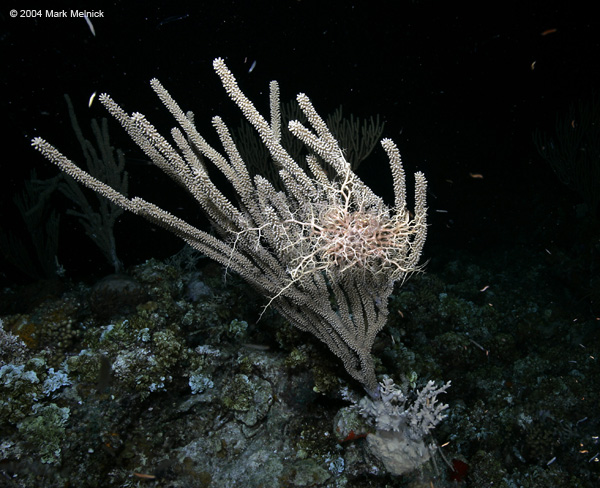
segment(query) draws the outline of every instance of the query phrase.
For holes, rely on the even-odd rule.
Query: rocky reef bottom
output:
[[[222,270],[187,251],[164,262],[152,260],[96,284],[64,282],[6,288],[0,297],[0,486],[13,487],[255,487],[442,487],[446,486],[543,487],[593,487],[600,480],[600,367],[600,321],[562,282],[551,275],[542,255],[520,250],[483,256],[456,255],[454,259],[414,277],[392,296],[390,319],[374,348],[378,374],[394,378],[407,392],[421,390],[429,381],[453,383],[441,399],[448,404],[447,417],[423,442],[422,460],[415,460],[415,470],[393,477],[373,454],[374,430],[352,407],[364,394],[324,346],[286,323],[268,308],[258,321],[265,300],[233,275],[224,279]]]

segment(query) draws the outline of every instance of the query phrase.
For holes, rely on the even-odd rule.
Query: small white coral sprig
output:
[[[374,421],[377,431],[389,431],[402,432],[404,437],[415,441],[421,439],[431,431],[440,422],[447,416],[443,412],[448,408],[448,404],[438,403],[437,397],[440,393],[444,393],[450,386],[450,381],[439,387],[433,381],[429,381],[421,391],[417,390],[413,402],[391,378],[387,377],[380,384],[380,399],[374,400],[365,396],[358,404],[361,415]]]

